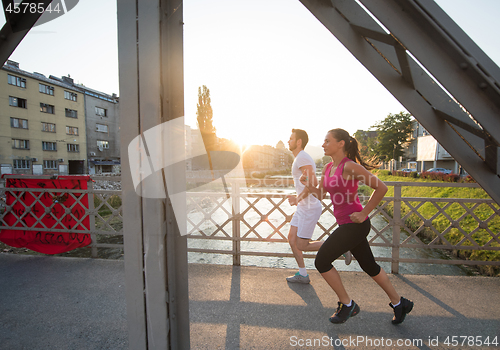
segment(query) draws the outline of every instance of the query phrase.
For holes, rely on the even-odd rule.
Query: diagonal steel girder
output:
[[[497,151],[500,139],[500,69],[433,0],[359,0],[362,5],[352,0],[300,0],[303,5],[378,79],[466,170],[496,202],[500,204],[500,178],[498,170],[499,156]],[[375,21],[374,16],[385,28]]]
[[[42,15],[43,11],[19,11],[17,14],[10,10],[13,6],[13,0],[2,0],[6,22],[0,31],[0,62],[2,66],[5,63],[9,57]],[[39,9],[41,5],[45,10],[52,0],[33,0],[28,3],[36,5],[35,9]]]

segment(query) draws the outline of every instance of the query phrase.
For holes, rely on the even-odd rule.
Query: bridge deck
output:
[[[336,307],[335,297],[317,272],[310,271],[312,283],[308,285],[287,284],[284,278],[295,271],[281,269],[211,265],[190,265],[189,271],[191,334],[191,348],[196,349],[278,349],[300,348],[302,342],[312,348],[360,349],[375,348],[435,349],[456,348],[496,348],[471,346],[459,336],[474,336],[474,342],[500,337],[500,278],[456,276],[408,275],[390,275],[398,291],[415,302],[415,308],[402,325],[395,326],[390,323],[392,315],[385,295],[368,276],[358,272],[340,272],[346,287],[361,308],[361,313],[343,325],[333,325],[327,320]],[[128,345],[123,261],[24,256],[0,253],[0,349],[126,349]],[[458,346],[447,346],[444,342],[447,336],[457,336]],[[398,338],[407,342],[422,340],[422,344],[397,347]],[[438,337],[439,345],[429,343],[429,338],[434,341]]]

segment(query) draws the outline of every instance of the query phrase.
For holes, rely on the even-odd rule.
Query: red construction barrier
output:
[[[89,216],[85,214],[89,207],[89,193],[34,192],[6,191],[6,204],[12,208],[5,216],[3,226],[20,227],[28,226],[29,230],[16,230],[2,229],[0,233],[0,241],[12,247],[27,248],[44,254],[58,254],[89,245],[91,241],[90,234],[86,234],[59,232],[44,232],[43,229],[90,230]],[[51,179],[45,178],[38,179],[26,178],[6,178],[6,188],[80,189],[87,190],[87,181],[91,181],[89,176],[59,176]]]

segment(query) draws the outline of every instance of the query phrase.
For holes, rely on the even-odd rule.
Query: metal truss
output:
[[[311,12],[407,109],[470,174],[496,202],[500,204],[500,178],[498,170],[498,149],[500,137],[500,69],[433,0],[306,0],[300,0]]]
[[[12,9],[14,2],[13,0],[2,0],[4,12],[6,18],[6,22],[0,31],[0,61],[2,65],[5,63],[15,49],[35,24],[41,16],[43,12],[37,10],[33,12],[27,11],[21,11],[15,13],[7,9]],[[52,0],[33,0],[28,3],[36,5],[35,9],[39,9],[39,6],[44,8],[45,10]]]

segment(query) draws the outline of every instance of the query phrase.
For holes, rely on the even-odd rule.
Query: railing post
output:
[[[394,187],[394,197],[393,226],[392,230],[393,234],[393,245],[392,249],[391,270],[393,274],[399,274],[399,255],[400,243],[401,219],[401,184],[395,184]]]
[[[89,228],[91,232],[96,232],[95,221],[95,215],[98,213],[94,213],[95,208],[94,205],[94,198],[95,194],[94,190],[93,181],[90,179],[87,183],[87,189],[90,190],[88,199],[89,207],[88,211],[89,215]],[[91,233],[91,258],[98,258],[97,243],[97,238],[95,233]]]
[[[233,242],[233,266],[241,266],[241,258],[240,254],[241,248],[239,237],[240,239],[240,190],[238,181],[233,181],[232,184],[231,194],[232,198],[232,220]]]

